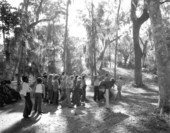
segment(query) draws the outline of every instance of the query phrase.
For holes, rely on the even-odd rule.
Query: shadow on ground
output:
[[[0,132],[3,133],[19,133],[22,132],[20,133],[24,132],[23,129],[25,128],[29,128],[30,127],[39,121],[41,118],[38,114],[32,114],[31,118],[24,118],[20,120],[14,124],[10,127]]]

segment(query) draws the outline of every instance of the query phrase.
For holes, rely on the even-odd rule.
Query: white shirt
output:
[[[94,82],[94,86],[99,86],[100,84],[99,78],[98,80],[97,78]]]
[[[43,89],[42,86],[43,88],[42,84],[37,84],[35,91],[35,93],[43,93]]]
[[[21,92],[20,90],[20,94],[26,96],[27,93],[32,91],[33,90],[29,87],[28,83],[23,82]]]

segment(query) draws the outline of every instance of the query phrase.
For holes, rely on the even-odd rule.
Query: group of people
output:
[[[23,83],[22,84],[22,88],[20,92],[20,94],[24,95],[25,99],[25,108],[23,114],[24,118],[29,118],[29,116],[31,112],[33,104],[32,103],[30,93],[33,92],[34,92],[34,106],[33,108],[34,112],[38,112],[39,114],[43,113],[42,110],[41,105],[42,107],[42,102],[47,102],[45,103],[57,105],[59,104],[59,101],[63,104],[71,108],[75,106],[73,105],[80,106],[86,101],[86,88],[85,75],[83,75],[79,76],[74,73],[73,75],[67,75],[63,72],[61,75],[55,74],[56,75],[49,74],[51,75],[47,75],[45,72],[42,77],[38,77],[36,80],[34,87],[31,88],[29,85],[28,77],[27,76],[23,76],[22,79]]]
[[[83,103],[86,99],[86,86],[85,77],[84,75],[80,76],[76,75],[75,73],[72,75],[66,75],[64,72],[60,75],[50,75],[47,77],[46,73],[43,77],[43,82],[45,86],[44,101],[45,102],[50,103],[48,104],[53,104],[58,105],[59,103],[59,101],[64,101],[62,102],[68,106],[68,107],[72,107],[75,105],[80,106],[82,101]]]
[[[73,75],[67,75],[67,74],[63,72],[62,74],[51,74],[47,75],[45,72],[42,77],[38,77],[35,82],[34,87],[30,88],[28,78],[27,76],[23,76],[22,79],[23,83],[22,84],[22,90],[21,88],[20,94],[24,95],[25,99],[25,108],[23,114],[24,118],[28,118],[32,110],[32,106],[33,106],[31,99],[30,93],[33,92],[34,96],[34,106],[33,108],[34,112],[38,112],[39,114],[43,113],[42,108],[42,102],[44,102],[48,104],[59,105],[59,101],[61,105],[64,105],[70,108],[74,107],[76,105],[77,107],[83,105],[86,101],[86,86],[85,75],[83,75],[79,76],[74,73]],[[106,98],[105,93],[107,89],[111,92],[109,97],[113,97],[114,94],[112,93],[111,89],[115,84],[115,80],[109,78],[108,74],[107,74],[103,77],[95,76],[93,81],[94,95],[94,101],[98,101],[105,100]],[[121,76],[116,82],[118,92],[115,98],[116,99],[121,98],[121,90],[122,82],[121,84],[122,78]]]
[[[104,76],[95,76],[94,79],[94,98],[93,96],[94,101],[100,101],[104,100],[104,102],[106,98],[105,91],[106,93],[106,89],[108,89],[110,93],[109,94],[109,99],[111,99],[111,98],[115,100],[121,99],[121,90],[124,83],[123,84],[123,80],[121,76],[120,76],[116,82],[115,79],[111,78],[113,79],[110,79],[108,74],[106,74],[104,78]],[[112,88],[114,88],[116,84],[117,88],[117,94],[115,95]]]

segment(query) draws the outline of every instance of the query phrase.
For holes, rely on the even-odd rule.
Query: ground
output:
[[[141,88],[136,88],[132,86],[133,72],[132,70],[127,70],[119,68],[118,70],[118,74],[123,76],[125,83],[122,90],[122,94],[123,98],[119,101],[111,101],[110,109],[106,109],[104,103],[97,103],[93,101],[93,91],[87,80],[88,85],[87,94],[88,101],[85,105],[85,107],[75,108],[69,108],[58,106],[43,104],[43,108],[44,114],[40,115],[34,114],[32,112],[32,117],[29,119],[22,119],[23,103],[25,101],[22,101],[0,108],[0,133],[170,133],[169,122],[169,115],[161,116],[154,113],[158,100],[158,89],[157,85],[153,80],[153,75],[147,74],[143,74],[143,78],[145,86]]]

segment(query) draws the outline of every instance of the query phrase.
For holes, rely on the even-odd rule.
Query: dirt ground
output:
[[[22,101],[0,108],[0,133],[170,133],[170,129],[169,122],[170,124],[170,119],[169,115],[165,115],[161,117],[154,113],[158,100],[158,89],[157,85],[153,80],[153,76],[149,74],[143,74],[145,86],[141,88],[136,88],[132,86],[133,72],[134,71],[122,69],[118,69],[118,73],[123,76],[125,83],[122,90],[122,100],[116,101],[111,101],[110,109],[106,109],[104,103],[93,102],[93,91],[89,85],[87,91],[87,95],[88,101],[84,107],[74,108],[70,108],[45,104],[43,104],[43,108],[44,114],[40,115],[34,114],[32,113],[30,119],[22,119],[22,113],[24,106],[23,101]]]

